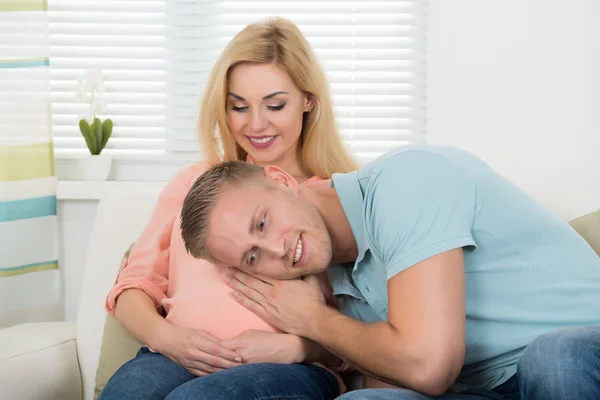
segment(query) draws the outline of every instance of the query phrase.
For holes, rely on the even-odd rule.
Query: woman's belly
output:
[[[172,257],[170,270],[168,296],[163,305],[167,313],[166,319],[174,325],[196,329],[202,329],[222,340],[230,339],[250,329],[270,331],[275,331],[270,325],[235,301],[231,295],[232,290],[225,283],[222,269],[202,260],[197,260],[185,253],[178,252],[179,257]]]

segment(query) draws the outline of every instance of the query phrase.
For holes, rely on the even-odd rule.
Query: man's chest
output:
[[[355,264],[350,264],[330,266],[328,271],[333,293],[338,300],[341,312],[348,316],[366,322],[386,321],[388,314],[388,303],[387,280],[384,267],[367,251],[364,256]]]

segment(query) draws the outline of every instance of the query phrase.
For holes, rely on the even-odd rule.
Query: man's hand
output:
[[[318,308],[325,307],[325,298],[320,286],[319,279],[315,276],[310,275],[302,279],[290,280],[275,280],[264,277],[256,277],[233,268],[228,271],[227,284],[234,290],[233,297],[242,305],[260,317],[272,326],[286,332],[302,336],[311,320],[311,317]]]
[[[191,373],[197,376],[202,376],[225,369],[241,365],[242,359],[240,355],[231,349],[219,344],[219,339],[202,330],[196,330],[172,326],[165,334],[164,340],[161,340],[161,343],[155,350],[182,366]]]
[[[255,330],[249,330],[234,338],[226,341],[220,342],[221,345],[241,355],[243,359],[244,364],[267,362],[287,364],[295,363],[299,363],[303,361],[304,346],[300,337],[291,334],[279,333]]]

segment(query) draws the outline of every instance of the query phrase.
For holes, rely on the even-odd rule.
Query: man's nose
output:
[[[266,238],[265,242],[264,249],[275,258],[284,258],[288,252],[285,239],[282,236],[276,237]]]

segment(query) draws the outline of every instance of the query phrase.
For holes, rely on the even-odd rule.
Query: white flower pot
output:
[[[112,162],[111,156],[103,154],[98,155],[89,155],[81,159],[81,169],[82,179],[86,180],[97,181],[103,181],[107,179],[109,175]]]

